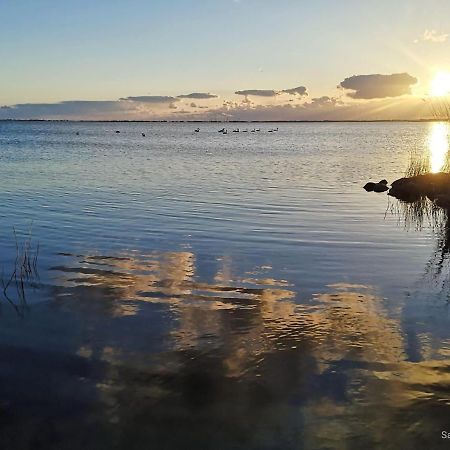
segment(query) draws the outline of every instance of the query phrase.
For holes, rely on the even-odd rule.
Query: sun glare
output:
[[[430,83],[430,96],[444,96],[450,94],[450,73],[442,71],[437,73]]]
[[[446,162],[447,156],[449,149],[449,139],[448,141],[449,131],[447,123],[434,123],[431,127],[428,142],[430,153],[431,172],[436,173],[441,171],[444,167]]]

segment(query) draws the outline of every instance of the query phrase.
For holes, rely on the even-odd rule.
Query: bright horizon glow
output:
[[[430,92],[429,90],[430,95],[434,97],[445,96],[450,94],[450,72],[440,71],[433,78],[430,83]]]
[[[191,0],[153,0],[107,1],[69,0],[62,2],[51,0],[3,0],[0,18],[0,41],[9,44],[0,46],[0,59],[5,62],[0,73],[0,119],[127,120],[318,120],[417,120],[430,118],[430,107],[422,100],[430,91],[430,80],[438,70],[450,72],[450,25],[441,19],[450,16],[450,1],[433,0],[433,7],[425,7],[422,0],[380,0],[371,3],[349,0],[344,7],[331,0],[311,2],[263,0],[217,0],[210,2]],[[446,89],[439,76],[431,83],[432,95],[441,95]],[[185,97],[194,93],[214,94],[214,97]],[[302,95],[293,89],[305,86],[309,95]],[[245,91],[257,94],[247,96],[234,94]],[[145,100],[123,102],[124,98]]]
[[[447,123],[433,123],[428,140],[428,144],[430,153],[431,171],[433,173],[437,173],[442,171],[446,161],[449,148],[449,131]]]

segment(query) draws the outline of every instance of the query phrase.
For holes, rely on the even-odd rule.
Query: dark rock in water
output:
[[[388,186],[385,184],[380,183],[376,183],[374,187],[373,191],[377,193],[385,192],[385,191],[389,190]]]
[[[379,182],[378,184],[388,185],[388,181],[385,179],[384,179],[380,181]]]
[[[446,207],[450,207],[450,173],[440,172],[442,173],[431,173],[409,177],[401,178],[393,182],[388,194],[400,200],[408,202],[413,202],[422,198],[427,197],[439,206]]]
[[[379,182],[381,183],[368,182],[363,188],[368,192],[376,192],[378,193],[387,191],[389,189],[386,184]],[[386,180],[381,180],[384,181]]]
[[[366,183],[363,187],[367,192],[371,192],[374,191],[374,190],[376,183],[372,182],[370,182]]]

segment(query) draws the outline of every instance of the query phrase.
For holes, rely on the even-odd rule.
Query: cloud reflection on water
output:
[[[297,448],[300,441],[305,448],[369,448],[387,439],[403,448],[414,448],[415,439],[425,436],[429,439],[445,425],[443,412],[449,401],[450,366],[430,351],[415,363],[408,361],[407,345],[399,311],[389,311],[373,287],[346,283],[332,284],[305,303],[296,301],[296,287],[270,277],[270,268],[259,267],[239,277],[229,256],[219,259],[211,282],[203,281],[194,253],[185,251],[142,255],[131,253],[115,257],[92,255],[64,255],[62,264],[53,268],[57,277],[49,309],[64,329],[60,337],[73,361],[63,364],[63,379],[70,378],[72,387],[70,393],[59,383],[53,385],[60,398],[82,397],[90,412],[81,414],[80,420],[91,423],[90,441],[97,445],[127,441],[130,449],[163,442],[166,448],[231,448]],[[42,412],[51,422],[57,436],[78,442],[84,434],[50,402]],[[22,435],[36,433],[26,415],[21,422]],[[37,342],[46,336],[47,330],[39,328],[31,338]],[[36,367],[36,376],[40,379],[47,371]],[[20,395],[41,395],[26,389]],[[94,394],[86,396],[88,385]],[[78,379],[81,365],[84,378]]]

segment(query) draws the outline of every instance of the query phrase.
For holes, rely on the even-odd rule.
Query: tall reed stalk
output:
[[[39,242],[33,246],[32,237],[32,223],[26,237],[21,243],[16,230],[13,226],[13,231],[15,246],[15,258],[11,274],[6,277],[3,269],[0,281],[3,291],[3,296],[15,309],[21,315],[27,306],[26,297],[28,285],[35,286],[39,279],[38,270]]]

